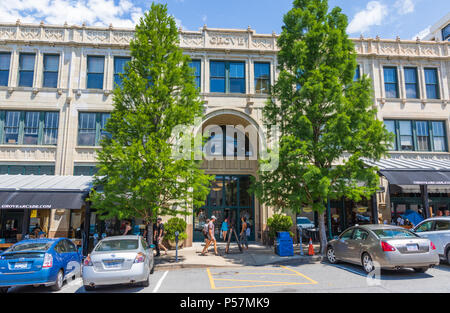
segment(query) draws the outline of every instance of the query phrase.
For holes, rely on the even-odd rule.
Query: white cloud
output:
[[[399,14],[402,15],[408,14],[414,12],[415,8],[415,4],[414,4],[413,0],[397,0],[394,5],[394,6]]]
[[[417,38],[422,39],[429,34],[430,34],[431,29],[431,25],[427,27],[421,31],[411,38],[412,40],[416,40]]]
[[[378,1],[370,1],[367,5],[365,9],[355,14],[354,18],[350,23],[347,29],[348,33],[352,34],[353,33],[362,33],[368,31],[371,26],[376,25],[381,25],[383,18],[387,16],[388,10],[386,6]]]
[[[77,1],[71,0],[0,0],[0,22],[15,22],[18,18],[23,22],[36,23],[43,21],[49,24],[62,24],[67,21],[70,24],[81,24],[85,21],[87,25],[106,26],[112,23],[115,27],[133,27],[143,15],[142,9],[133,5],[130,0],[79,0]]]

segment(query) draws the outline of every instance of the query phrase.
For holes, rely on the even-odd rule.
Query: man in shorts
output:
[[[217,251],[217,243],[214,235],[215,227],[214,222],[216,221],[216,217],[213,214],[208,225],[207,241],[205,246],[201,254],[204,255],[207,253],[209,245],[213,242],[214,246],[215,255],[219,255],[219,253]]]

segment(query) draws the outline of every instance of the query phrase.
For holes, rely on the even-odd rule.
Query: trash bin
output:
[[[275,247],[275,253],[280,256],[294,256],[293,240],[289,233],[290,232],[278,232]]]

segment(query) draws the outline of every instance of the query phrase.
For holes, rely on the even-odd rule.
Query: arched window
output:
[[[237,128],[228,128],[228,133],[225,125],[210,128],[209,131],[210,135],[204,149],[205,154],[209,156],[220,156],[227,157],[232,156],[236,157],[238,156],[251,157],[254,155],[254,151],[253,146],[249,139],[249,137]]]

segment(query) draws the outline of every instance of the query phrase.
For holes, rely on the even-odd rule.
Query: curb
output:
[[[155,265],[155,271],[175,270],[180,269],[187,269],[210,268],[218,268],[237,267],[256,266],[279,265],[290,265],[311,264],[320,263],[324,258],[321,256],[314,256],[312,257],[307,257],[297,258],[293,259],[279,260],[272,262],[253,264],[241,265],[243,264],[226,264],[222,265],[208,264],[180,264],[176,263],[172,264],[165,264]]]

